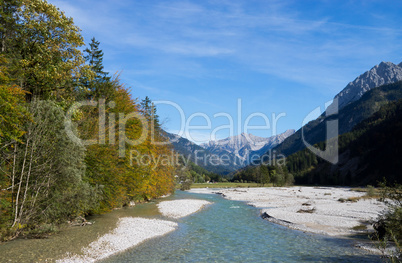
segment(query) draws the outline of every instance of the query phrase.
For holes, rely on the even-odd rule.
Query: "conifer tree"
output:
[[[109,74],[109,73],[104,71],[103,60],[104,52],[99,48],[100,42],[93,38],[92,38],[88,48],[85,49],[84,52],[85,53],[84,58],[91,70],[93,71],[94,75],[93,79],[86,77],[82,78],[82,83],[87,90],[88,94],[87,98],[92,99],[97,99],[102,98],[111,99],[114,92],[113,83]]]
[[[153,126],[148,126],[152,128],[152,132],[159,134],[160,130],[159,116],[157,115],[156,111],[157,111],[155,106],[148,96],[146,96],[144,100],[143,99],[140,105],[141,105],[141,109],[145,117],[149,120],[149,124],[153,123]]]

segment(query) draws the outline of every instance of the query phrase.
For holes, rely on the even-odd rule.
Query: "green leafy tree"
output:
[[[22,125],[27,120],[28,114],[24,104],[24,100],[25,92],[19,87],[15,85],[10,84],[11,80],[8,75],[7,62],[6,58],[0,54],[0,149],[4,149],[6,147],[11,143],[18,140],[24,133]]]
[[[22,4],[22,0],[0,0],[0,52],[3,54],[12,52],[12,49],[15,44],[14,40],[16,35],[16,32],[18,32],[18,19],[19,21],[18,13]]]
[[[82,145],[77,144],[68,137],[64,128],[64,111],[52,101],[38,101],[34,100],[30,105],[30,111],[33,117],[33,122],[27,122],[26,132],[22,138],[23,143],[19,144],[11,180],[11,187],[14,191],[13,211],[14,215],[12,225],[17,232],[24,228],[34,228],[39,224],[56,223],[65,218],[84,214],[95,206],[98,201],[96,191],[82,180],[85,171],[84,158],[84,149]]]
[[[270,176],[274,187],[275,186],[283,186],[284,184],[284,177],[282,173],[278,171],[277,171],[276,167],[272,167],[270,170]]]
[[[260,168],[260,177],[261,181],[260,182],[263,187],[264,185],[269,183],[270,181],[270,173],[268,167],[264,165],[260,165],[259,170]]]
[[[78,84],[78,80],[82,74],[90,74],[87,67],[83,66],[84,60],[81,52],[78,48],[84,44],[79,28],[73,23],[73,19],[68,17],[53,5],[43,0],[22,0],[22,7],[14,12],[13,17],[19,17],[18,24],[18,30],[11,40],[14,49],[12,70],[18,84],[25,90],[29,92],[28,99],[32,97],[39,96],[43,98],[55,97],[56,98],[71,99],[73,90]]]

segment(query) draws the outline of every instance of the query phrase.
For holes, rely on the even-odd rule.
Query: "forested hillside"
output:
[[[0,1],[0,147],[0,239],[11,239],[21,233],[43,233],[59,223],[78,216],[105,212],[128,204],[133,201],[147,200],[172,192],[175,184],[174,177],[176,165],[172,160],[156,161],[158,156],[171,156],[171,149],[168,145],[156,144],[152,140],[162,142],[166,140],[161,134],[155,107],[148,98],[139,103],[130,94],[119,78],[104,71],[102,50],[98,41],[93,38],[86,48],[79,28],[56,7],[42,0]],[[131,143],[137,139],[142,139],[141,143]]]
[[[358,124],[352,131],[339,136],[339,161],[335,166],[321,159],[306,149],[289,156],[286,163],[288,169],[295,177],[296,183],[303,184],[320,184],[343,185],[376,185],[385,178],[389,183],[401,183],[400,171],[402,170],[402,164],[400,161],[402,154],[401,150],[402,144],[401,133],[402,135],[402,100],[385,105],[371,117]],[[323,141],[315,146],[324,149],[325,145]]]

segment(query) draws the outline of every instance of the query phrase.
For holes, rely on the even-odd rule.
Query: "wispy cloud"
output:
[[[185,56],[189,59],[200,57],[213,57],[225,55],[240,59],[241,63],[247,62],[244,57],[249,57],[248,62],[257,70],[261,69],[264,73],[270,67],[291,69],[291,74],[281,74],[298,80],[303,78],[295,77],[294,61],[298,60],[304,63],[314,58],[324,61],[334,56],[342,56],[340,52],[346,52],[343,57],[352,53],[356,55],[365,54],[367,50],[356,50],[356,45],[365,47],[361,35],[366,31],[375,31],[383,35],[389,32],[393,34],[400,34],[402,30],[383,26],[355,25],[329,21],[328,16],[318,20],[301,19],[297,12],[293,11],[289,6],[278,1],[268,1],[261,4],[261,9],[249,11],[247,3],[212,2],[204,3],[183,1],[161,2],[138,2],[124,1],[116,6],[114,2],[106,1],[87,7],[92,2],[84,0],[81,6],[71,5],[69,1],[53,0],[55,4],[75,18],[77,24],[100,34],[105,41],[126,47],[163,52],[167,55]],[[322,34],[328,36],[328,42],[337,43],[332,38],[342,34],[351,41],[340,43],[336,46],[320,41],[314,44],[316,34]],[[281,57],[281,65],[273,54]],[[128,8],[127,12],[123,13],[121,8]]]
[[[321,88],[324,84],[332,91],[345,84],[345,71],[342,64],[332,63],[343,57],[360,59],[374,53],[387,53],[387,49],[379,50],[374,46],[367,44],[367,39],[361,36],[368,31],[375,31],[383,35],[389,32],[396,34],[400,33],[398,29],[391,28],[353,25],[343,23],[331,22],[329,17],[325,17],[320,20],[312,20],[300,19],[295,12],[289,12],[287,5],[276,2],[266,4],[260,12],[248,12],[245,6],[240,4],[218,4],[204,7],[199,4],[184,2],[171,2],[156,5],[148,4],[144,16],[152,16],[151,22],[147,22],[139,26],[138,21],[131,21],[130,26],[136,29],[133,35],[124,38],[124,43],[131,47],[159,51],[168,56],[178,56],[193,66],[185,68],[204,74],[208,74],[200,61],[193,63],[188,61],[195,61],[200,57],[213,57],[228,56],[233,62],[248,65],[253,70]],[[185,72],[173,65],[169,65],[179,72]],[[316,38],[317,33],[325,37]],[[166,62],[172,62],[170,57]]]

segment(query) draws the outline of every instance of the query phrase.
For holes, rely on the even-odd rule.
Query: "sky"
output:
[[[87,45],[94,36],[104,53],[104,69],[112,74],[118,73],[133,98],[144,99],[146,95],[155,102],[163,128],[170,132],[177,133],[199,144],[212,139],[221,139],[244,132],[267,138],[290,129],[299,129],[303,123],[317,116],[309,113],[320,107],[323,111],[327,103],[351,81],[383,60],[399,64],[402,60],[402,1],[366,0],[337,1],[325,0],[320,1],[294,0],[287,1],[255,0],[156,1],[131,0],[49,0],[72,18],[81,31]]]

